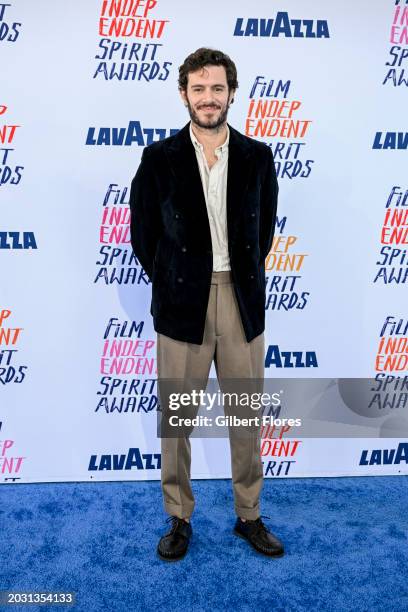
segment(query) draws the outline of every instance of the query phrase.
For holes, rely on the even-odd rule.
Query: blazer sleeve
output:
[[[161,218],[155,178],[151,155],[147,148],[144,148],[140,164],[134,177],[131,184],[129,203],[131,213],[130,218],[130,229],[131,245],[134,253],[148,276],[149,280],[152,280],[153,266],[154,259],[157,246],[161,232]]]
[[[268,255],[271,248],[275,230],[275,225],[277,212],[278,196],[279,189],[274,161],[272,151],[270,147],[266,145],[268,149],[266,155],[266,164],[261,183],[260,204],[260,251],[262,260],[265,260]]]

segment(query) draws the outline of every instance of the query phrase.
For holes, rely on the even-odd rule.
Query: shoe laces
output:
[[[174,533],[178,527],[181,523],[188,523],[182,519],[176,516],[170,516],[166,519],[166,523],[172,522],[171,531],[170,529],[170,534]]]
[[[267,529],[262,520],[262,518],[272,519],[271,518],[271,517],[264,515],[259,515],[261,516],[254,520],[247,520],[246,522],[250,523],[250,524],[254,525],[254,533],[262,532],[266,533]]]

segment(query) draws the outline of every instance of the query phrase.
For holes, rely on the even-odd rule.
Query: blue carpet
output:
[[[240,611],[252,610],[269,612],[311,610],[354,611],[408,610],[407,567],[408,563],[407,476],[381,477],[278,479],[264,481],[261,513],[272,518],[263,522],[285,542],[286,556],[276,559],[264,557],[231,533],[235,518],[230,480],[194,480],[192,484],[196,499],[196,509],[192,517],[193,535],[187,556],[179,562],[167,563],[156,557],[156,542],[168,526],[162,504],[160,482],[14,484],[0,487],[1,537],[1,590],[76,591],[78,604],[74,607],[46,606],[13,606],[13,610],[30,610],[137,611],[224,610],[228,607]]]

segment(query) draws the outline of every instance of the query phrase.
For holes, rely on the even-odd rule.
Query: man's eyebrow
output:
[[[215,84],[211,87],[225,87],[225,84]],[[197,87],[201,87],[204,85],[200,84],[196,84],[191,86],[193,87],[191,88]]]

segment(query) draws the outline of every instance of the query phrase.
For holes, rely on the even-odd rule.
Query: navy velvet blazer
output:
[[[131,224],[131,245],[136,256],[152,283],[151,311],[155,330],[174,339],[202,345],[213,265],[211,236],[206,204],[194,148],[190,138],[189,122],[174,135],[144,147],[140,165],[132,181],[130,194]],[[265,330],[265,260],[270,250],[275,228],[278,194],[278,184],[271,148],[265,144],[243,135],[228,124],[230,132],[227,185],[227,232],[232,278],[246,338],[248,342]]]

